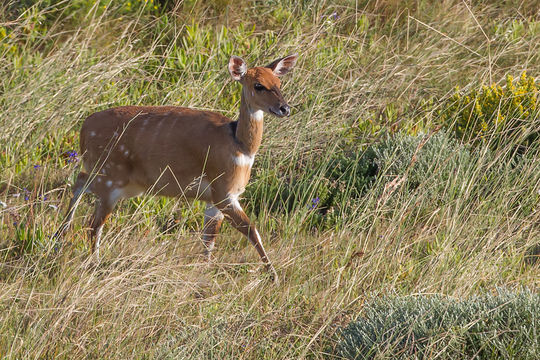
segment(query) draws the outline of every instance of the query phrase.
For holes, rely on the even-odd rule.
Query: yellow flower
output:
[[[484,121],[482,121],[481,124],[481,130],[485,132],[486,130],[487,132],[488,127],[487,123]]]
[[[475,107],[476,112],[478,116],[482,116],[482,108],[480,104],[481,103],[476,102]]]
[[[496,122],[496,124],[498,124],[504,122],[505,117],[499,112],[501,111],[498,111]]]

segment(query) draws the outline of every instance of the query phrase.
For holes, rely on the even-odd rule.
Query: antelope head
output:
[[[248,105],[250,113],[255,113],[259,111],[270,113],[278,117],[284,117],[290,115],[290,107],[284,99],[280,89],[281,85],[279,77],[289,72],[295,65],[298,55],[294,54],[277,60],[264,67],[256,67],[248,69],[246,63],[242,58],[235,56],[231,56],[228,67],[231,77],[242,84],[243,88],[243,97]]]

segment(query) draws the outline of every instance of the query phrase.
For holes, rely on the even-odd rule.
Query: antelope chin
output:
[[[279,118],[282,118],[286,116],[286,114],[283,114],[274,110],[273,108],[269,108],[268,111],[270,113],[274,115]]]

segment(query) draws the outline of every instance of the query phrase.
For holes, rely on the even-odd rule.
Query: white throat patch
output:
[[[251,112],[250,115],[251,119],[255,120],[256,121],[262,121],[263,119],[264,112],[261,110],[256,110],[258,111]]]

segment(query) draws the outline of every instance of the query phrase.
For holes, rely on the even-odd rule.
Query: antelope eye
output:
[[[255,90],[262,91],[260,90],[265,90],[265,88],[262,84],[258,83],[255,83],[254,86]]]

